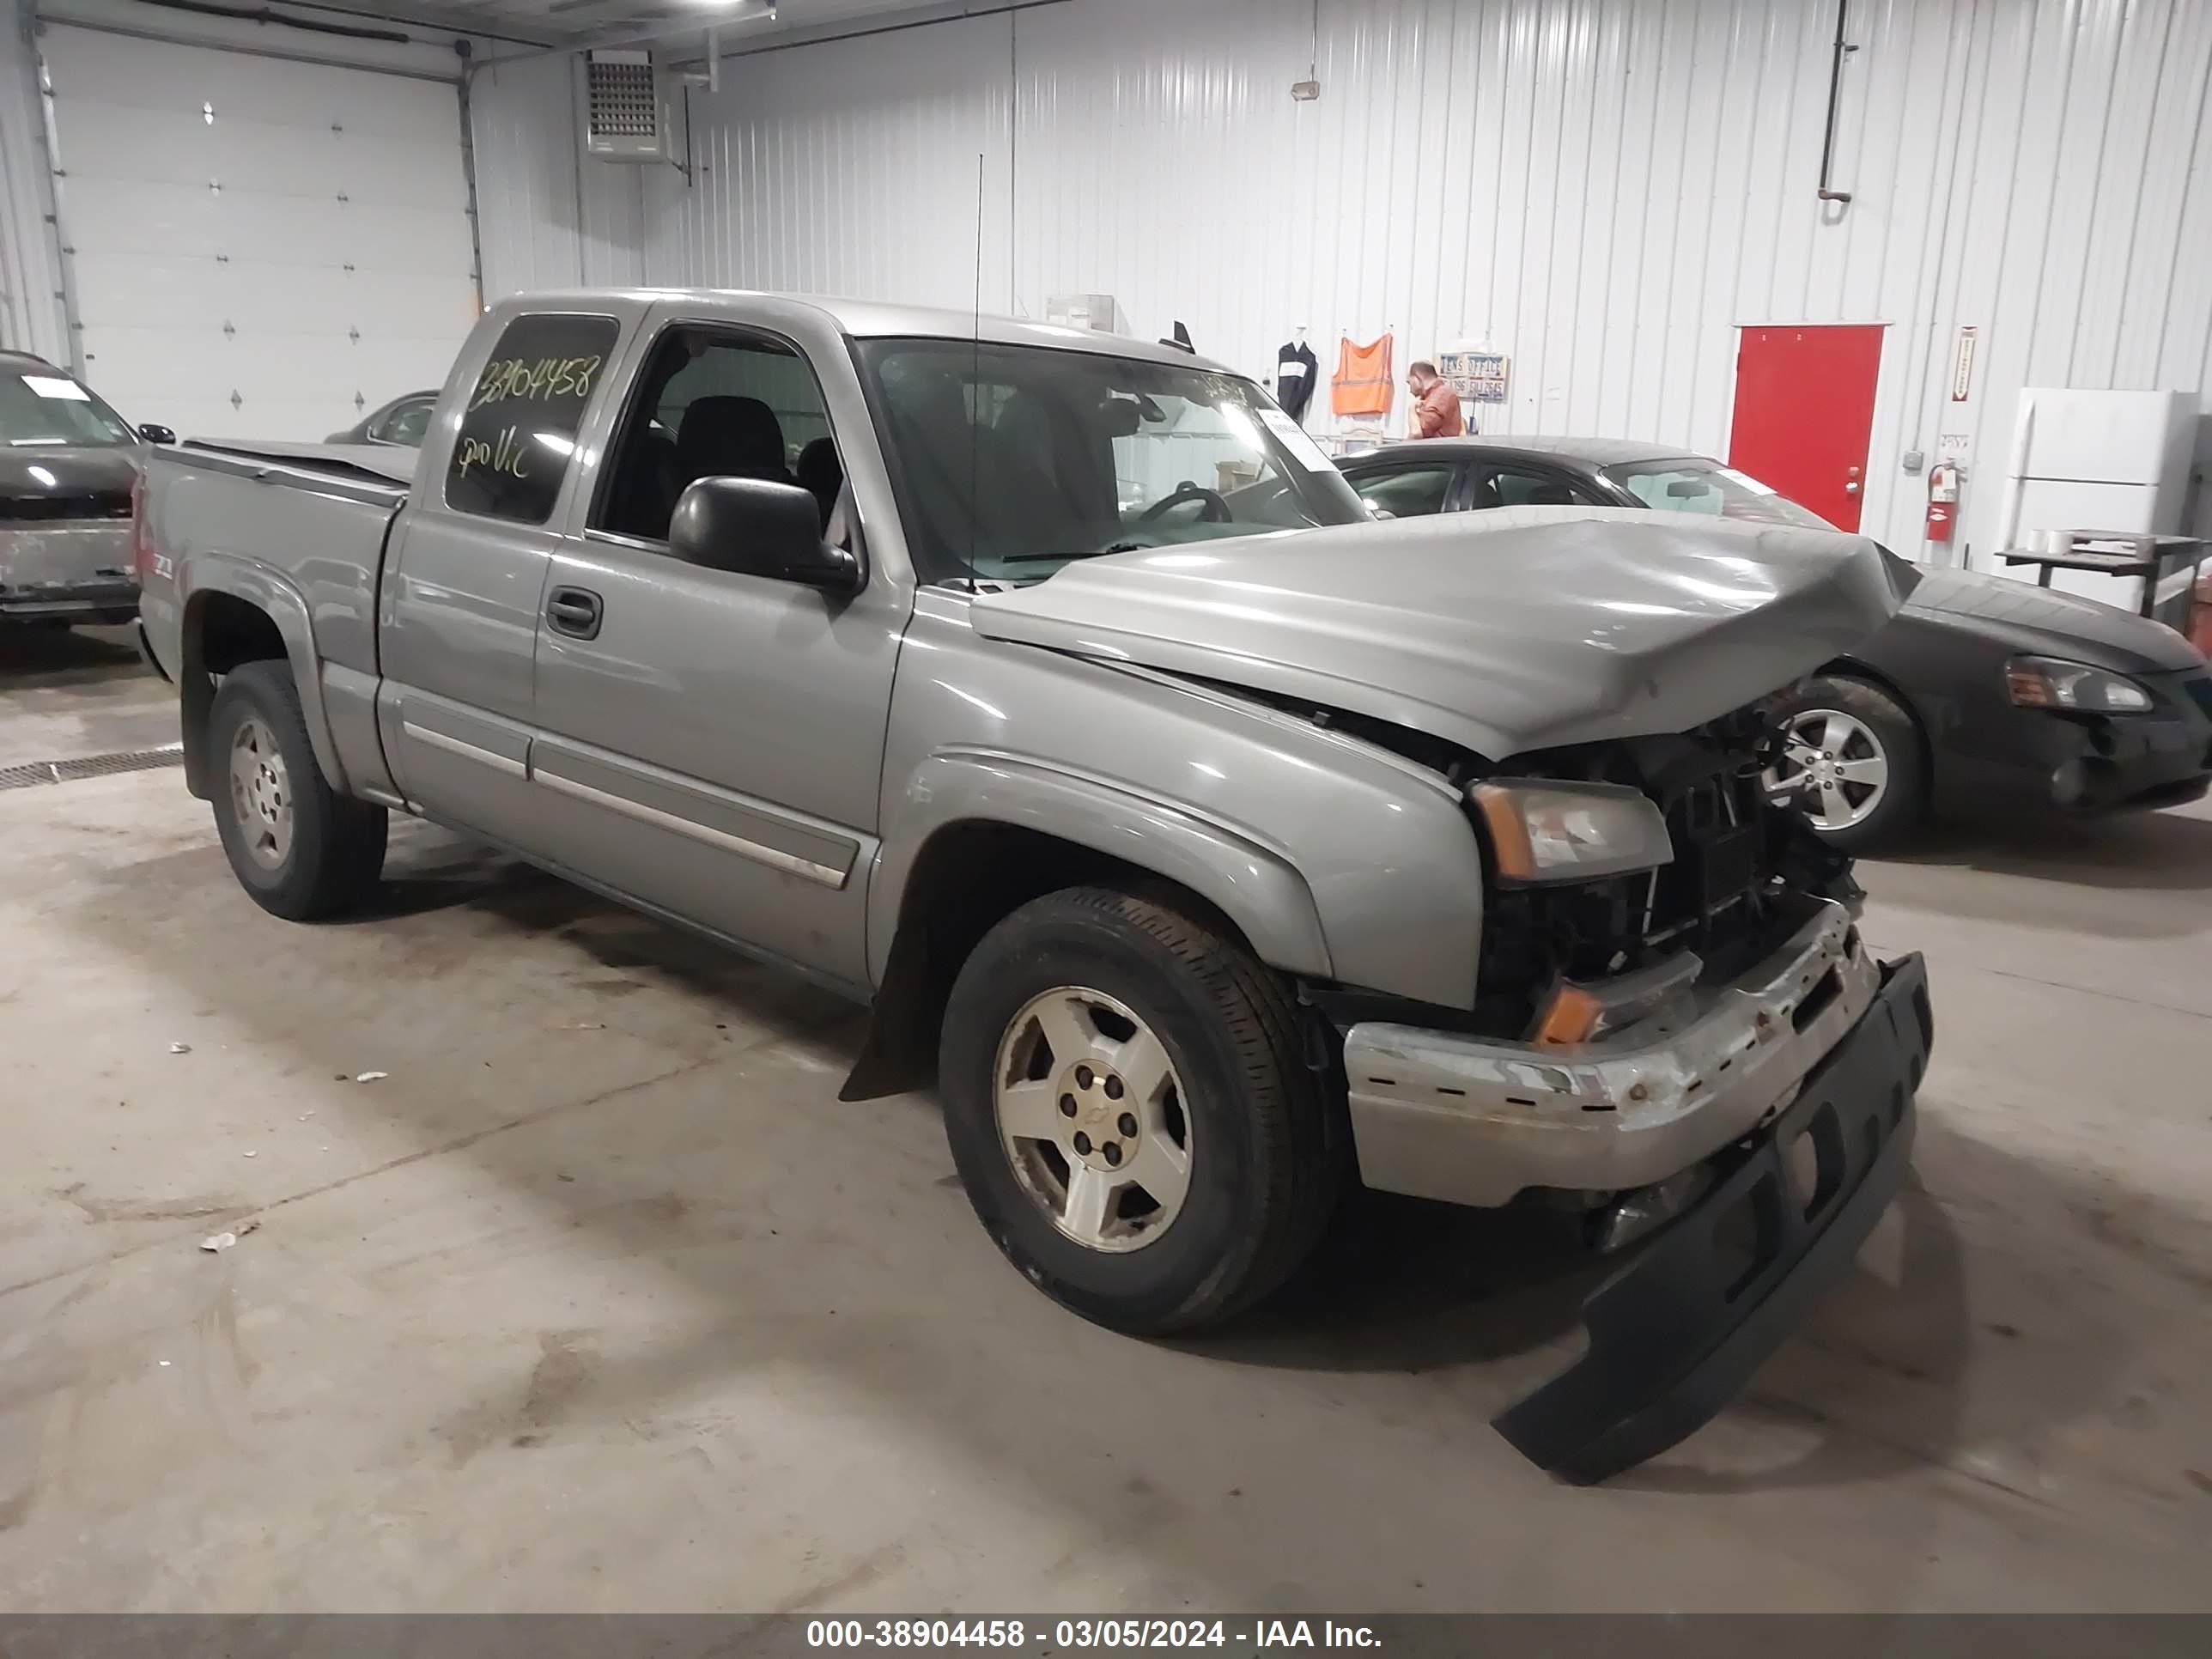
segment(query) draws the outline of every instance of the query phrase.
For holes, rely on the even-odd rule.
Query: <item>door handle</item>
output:
[[[1856,481],[1846,483],[1844,486],[1844,493],[1847,495],[1856,495],[1860,491],[1860,485]]]
[[[556,632],[576,639],[589,640],[597,637],[604,620],[604,604],[599,593],[578,587],[562,586],[553,589],[549,598],[545,612],[547,623]]]

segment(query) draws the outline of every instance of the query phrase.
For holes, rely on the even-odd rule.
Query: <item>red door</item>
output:
[[[1882,325],[1746,325],[1741,334],[1729,463],[1846,531],[1858,530],[1883,331]]]

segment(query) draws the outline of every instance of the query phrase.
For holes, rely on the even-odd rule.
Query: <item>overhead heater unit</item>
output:
[[[611,161],[648,162],[674,161],[669,102],[665,85],[647,49],[592,50],[587,56],[587,153]]]

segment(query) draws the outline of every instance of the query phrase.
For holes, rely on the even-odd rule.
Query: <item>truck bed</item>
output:
[[[151,653],[171,676],[181,668],[182,592],[212,586],[251,596],[282,623],[294,617],[304,637],[312,615],[315,651],[324,672],[349,671],[372,677],[376,668],[375,602],[387,538],[411,486],[416,452],[384,447],[193,441],[151,452],[143,505],[154,558],[143,574],[141,612]]]
[[[170,456],[192,455],[214,470],[245,472],[283,483],[286,474],[315,475],[319,483],[334,477],[365,485],[380,495],[391,493],[402,499],[411,486],[420,452],[392,445],[343,445],[274,441],[192,440],[160,453]]]

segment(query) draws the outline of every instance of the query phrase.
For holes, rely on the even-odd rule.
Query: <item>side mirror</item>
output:
[[[684,490],[672,515],[668,540],[672,555],[702,567],[793,582],[843,595],[855,594],[865,586],[866,573],[861,560],[853,552],[824,542],[819,504],[812,492],[797,485],[738,477],[700,478]]]
[[[173,428],[156,424],[142,424],[137,429],[138,437],[147,443],[157,445],[174,445],[178,441],[178,435]]]

